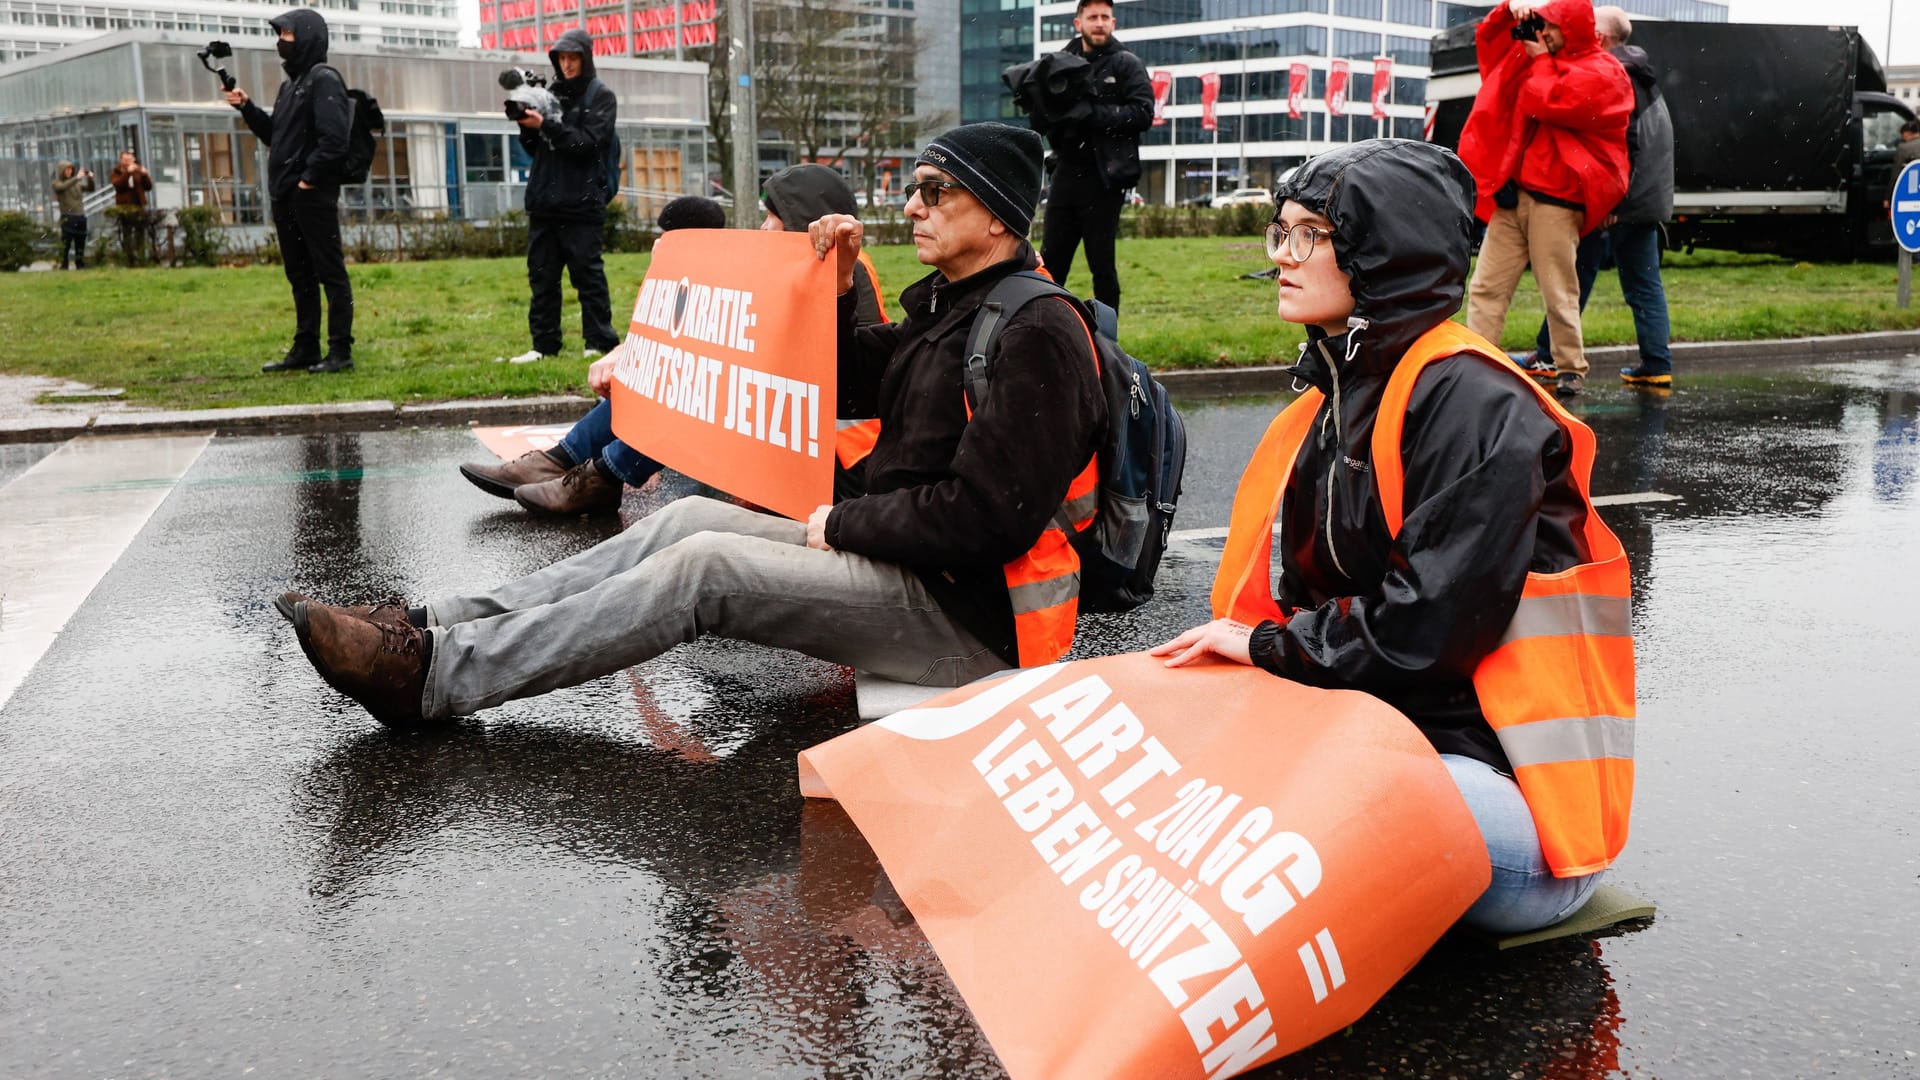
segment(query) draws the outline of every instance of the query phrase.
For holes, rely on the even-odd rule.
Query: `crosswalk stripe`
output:
[[[0,489],[0,708],[4,706],[73,615],[209,443],[211,434],[156,437],[84,437],[70,440]]]

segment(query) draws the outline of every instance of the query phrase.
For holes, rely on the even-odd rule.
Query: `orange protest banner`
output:
[[[1243,666],[1222,663],[1172,670],[1142,653],[1027,669],[960,689],[801,753],[802,793],[838,800],[869,842],[1013,1078],[1231,1077],[1351,1025],[1398,981],[1488,885],[1486,846],[1445,766],[1411,722],[1378,700],[1358,692],[1316,690]]]
[[[620,353],[612,389],[613,432],[628,445],[685,474],[791,518],[804,519],[818,506],[831,502],[836,404],[836,303],[831,264],[817,259],[805,234],[746,231],[690,230],[663,235],[655,246]]]

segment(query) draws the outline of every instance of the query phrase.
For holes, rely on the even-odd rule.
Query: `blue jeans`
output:
[[[1532,816],[1516,781],[1483,762],[1460,755],[1440,755],[1461,792],[1487,845],[1493,875],[1486,891],[1459,920],[1471,928],[1498,934],[1521,933],[1558,923],[1584,905],[1605,871],[1574,878],[1555,878],[1546,863]]]
[[[1660,272],[1660,235],[1658,225],[1618,224],[1608,229],[1594,231],[1581,241],[1575,261],[1580,290],[1580,307],[1584,311],[1600,266],[1611,249],[1623,295],[1633,315],[1641,365],[1652,373],[1671,373],[1669,313]],[[1547,324],[1543,319],[1536,343],[1539,358],[1552,363]]]
[[[599,457],[614,475],[630,486],[641,486],[664,466],[633,449],[614,437],[611,425],[612,410],[610,400],[602,399],[590,412],[573,426],[559,445],[575,465]]]

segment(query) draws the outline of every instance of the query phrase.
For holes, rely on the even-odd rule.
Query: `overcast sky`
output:
[[[1730,20],[1736,22],[1783,23],[1856,26],[1884,64],[1920,64],[1920,0],[1730,0]],[[1888,22],[1890,6],[1894,12],[1892,56],[1888,48]]]
[[[1884,64],[1920,64],[1920,0],[1730,0],[1730,18],[1736,22],[1763,22],[1858,26]],[[468,44],[478,44],[478,0],[459,0],[458,6],[463,30],[462,41]],[[1898,47],[1890,58],[1887,46],[1889,5],[1898,9],[1894,21],[1894,40]]]

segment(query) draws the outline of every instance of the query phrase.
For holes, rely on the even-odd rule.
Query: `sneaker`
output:
[[[505,362],[517,364],[522,364],[557,358],[557,354],[551,353],[542,353],[536,349],[511,357],[495,357],[495,363]]]
[[[511,461],[482,464],[464,464],[458,467],[461,474],[477,487],[489,494],[506,499],[512,499],[516,489],[522,486],[560,478],[567,472],[569,466],[556,458],[552,452],[541,450],[530,451]]]
[[[1643,363],[1636,367],[1620,369],[1620,376],[1623,382],[1630,385],[1660,388],[1670,388],[1672,384],[1671,369],[1660,370],[1654,369]]]
[[[1584,376],[1571,372],[1562,372],[1557,375],[1554,387],[1554,393],[1561,397],[1573,397],[1582,394],[1584,390]]]
[[[1536,351],[1523,353],[1510,353],[1509,355],[1525,374],[1539,381],[1546,382],[1554,382],[1558,374],[1557,370],[1553,364],[1542,359]]]
[[[300,643],[313,666],[327,683],[358,702],[382,725],[403,729],[418,727],[423,721],[423,696],[431,644],[424,632],[408,623],[368,622],[348,615],[336,608],[310,602],[296,602],[292,621]]]
[[[353,370],[354,363],[349,354],[329,352],[327,356],[307,369],[309,374],[323,374],[347,372]]]
[[[583,350],[583,358],[589,361],[596,360],[604,355],[604,351],[588,347]]]
[[[305,594],[290,591],[280,595],[274,602],[275,609],[289,624],[294,621],[296,606],[301,603],[317,606],[328,606],[337,612],[372,623],[411,624],[408,605],[402,597],[394,596],[373,605],[344,606],[322,605]]]
[[[320,362],[322,358],[317,351],[304,349],[296,345],[288,351],[280,361],[272,362],[262,365],[261,372],[271,372],[305,370]]]
[[[614,511],[619,508],[624,492],[624,483],[603,473],[597,461],[590,460],[574,467],[557,479],[521,486],[514,491],[514,499],[528,510],[541,515],[564,516]]]

